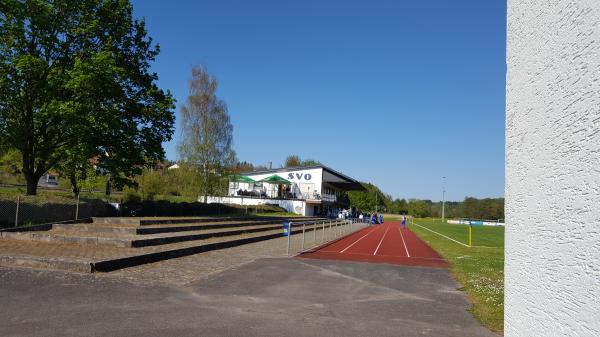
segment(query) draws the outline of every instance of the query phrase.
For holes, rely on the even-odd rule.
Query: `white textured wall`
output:
[[[600,0],[508,0],[507,41],[506,192],[505,336],[600,336]]]

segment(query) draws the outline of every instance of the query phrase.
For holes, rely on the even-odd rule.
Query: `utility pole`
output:
[[[446,177],[444,175],[443,180],[443,186],[442,190],[443,194],[442,207],[442,223],[444,223],[445,215],[445,181]]]

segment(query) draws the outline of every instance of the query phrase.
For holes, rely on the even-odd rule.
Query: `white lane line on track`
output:
[[[415,225],[427,230],[443,237],[448,239],[465,247],[469,247],[469,246],[463,243],[453,239],[447,236],[432,230],[428,228],[423,226],[416,223],[413,223],[413,225]]]
[[[400,233],[403,244],[408,257],[410,258],[411,257],[407,248],[407,246],[404,239],[403,235],[400,228],[398,228],[398,230]]]
[[[361,237],[357,240],[345,248],[341,251],[339,252],[342,253],[343,253],[350,248],[355,244],[357,243],[365,237],[370,234],[378,228],[379,227],[374,227],[373,229],[363,236]]]
[[[415,259],[434,260],[445,261],[445,258],[422,257],[413,256],[409,259]],[[378,257],[383,257],[402,258],[407,258],[409,257],[404,256],[390,255],[383,255],[379,254],[381,255],[375,255]],[[349,252],[344,254],[351,255],[369,256],[373,255],[369,253],[353,253]]]
[[[389,229],[389,225],[386,229],[386,230],[374,252],[373,255],[376,255]]]

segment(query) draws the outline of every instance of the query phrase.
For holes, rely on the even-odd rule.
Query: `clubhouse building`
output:
[[[318,215],[323,216],[336,216],[341,209],[349,209],[350,203],[345,192],[355,190],[365,190],[363,186],[356,180],[323,165],[316,166],[294,167],[248,172],[230,177],[228,195],[223,197],[209,197],[207,202],[229,204],[246,205],[250,206],[267,204],[280,206],[290,212],[306,216]]]

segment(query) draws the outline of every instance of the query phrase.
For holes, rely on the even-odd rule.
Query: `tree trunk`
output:
[[[41,177],[41,175],[30,172],[24,172],[27,184],[27,195],[36,195],[37,193],[37,189],[39,180]]]
[[[209,189],[208,182],[208,176],[207,165],[205,162],[203,166],[204,174],[204,201],[202,201],[206,204],[207,203],[208,189]]]
[[[107,180],[106,185],[105,194],[108,196],[110,196],[112,192],[112,184],[110,180]]]
[[[77,178],[76,180],[75,174],[71,174],[69,178],[70,180],[72,192],[74,196],[75,196],[79,195],[80,191],[80,189],[77,183]]]

